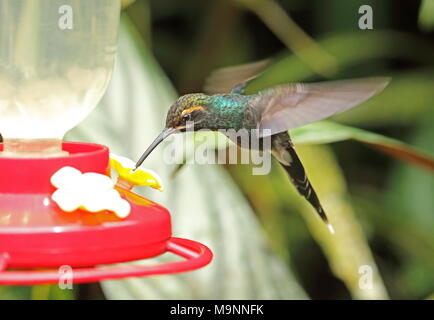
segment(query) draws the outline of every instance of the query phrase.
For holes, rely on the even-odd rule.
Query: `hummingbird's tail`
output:
[[[334,234],[334,230],[327,217],[315,191],[312,186],[306,174],[303,166],[293,146],[289,136],[286,132],[284,132],[272,136],[272,153],[287,172],[292,182],[300,194],[305,197],[308,202],[313,206],[321,218],[326,224],[330,232]]]

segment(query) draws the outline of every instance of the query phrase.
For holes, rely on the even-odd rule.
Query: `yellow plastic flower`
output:
[[[139,186],[149,186],[153,188],[158,190],[163,191],[162,183],[161,179],[158,174],[151,170],[140,167],[132,173],[132,171],[135,167],[135,163],[131,160],[125,157],[122,157],[112,153],[110,155],[110,165],[119,175],[120,179],[127,183],[132,187],[136,185]]]

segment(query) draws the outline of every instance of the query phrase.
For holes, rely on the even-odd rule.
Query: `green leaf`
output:
[[[423,118],[434,109],[434,78],[434,69],[427,69],[415,72],[403,72],[396,74],[389,74],[393,80],[383,92],[362,104],[344,113],[335,116],[330,119],[347,124],[370,127],[373,126],[388,126],[386,125],[408,126],[416,123]]]
[[[421,29],[427,32],[428,32],[434,29],[434,1],[432,0],[423,0],[420,7],[419,12],[419,18],[418,22]]]
[[[319,144],[337,142],[347,140],[356,140],[374,148],[390,156],[410,163],[434,172],[434,157],[426,152],[420,150],[403,142],[375,133],[360,129],[336,123],[325,121],[320,122],[314,123],[292,130],[291,134],[295,143],[302,144]]]
[[[121,0],[121,5],[122,9],[125,9],[126,8],[135,2],[135,0]]]
[[[348,192],[344,175],[331,149],[325,146],[305,146],[297,146],[297,151],[305,167],[309,177],[319,196],[330,221],[337,232],[333,235],[328,232],[323,223],[314,213],[310,205],[303,198],[300,210],[307,223],[312,234],[316,239],[326,255],[333,273],[345,283],[355,299],[387,299],[388,297],[384,284],[362,229],[357,219],[354,215],[354,210],[347,196]],[[362,266],[368,266],[372,272],[373,285],[372,290],[365,290],[360,286]]]
[[[271,0],[236,0],[234,1],[244,6],[256,14],[268,27],[298,58],[306,63],[313,70],[318,73],[325,76],[333,75],[337,70],[337,60],[319,45],[307,34],[300,28],[285,10],[280,5],[277,1]]]
[[[409,72],[403,72],[396,74],[390,74],[386,72],[379,72],[376,66],[375,73],[367,72],[365,76],[381,75],[386,76],[391,76],[392,80],[389,86],[379,95],[356,107],[333,118],[343,123],[361,125],[408,124],[423,118],[425,113],[434,107],[434,70],[428,68]],[[330,35],[318,41],[319,45],[335,57],[339,63],[339,69],[346,72],[343,77],[348,77],[354,67],[366,66],[369,71],[369,65],[381,59],[397,58],[427,65],[432,65],[434,53],[434,44],[420,37],[398,32],[380,30],[373,32],[355,32]],[[285,83],[301,81],[310,81],[316,77],[315,72],[305,63],[296,56],[285,52],[279,57],[258,77],[250,81],[245,91],[250,94],[266,88]],[[359,71],[356,77],[362,77]]]
[[[386,202],[388,206],[397,212],[396,218],[402,219],[406,222],[411,222],[416,224],[422,229],[433,234],[434,224],[434,177],[431,175],[427,175],[425,171],[415,167],[410,167],[400,164],[396,164],[392,171],[392,174],[388,184],[386,196]],[[410,141],[416,145],[425,148],[434,154],[434,128],[432,124],[434,120],[434,114],[430,114],[420,124],[413,134]]]
[[[27,286],[0,286],[0,300],[23,300],[30,299],[31,295],[31,288],[33,287]]]
[[[433,154],[395,139],[366,130],[345,125],[329,121],[319,121],[289,131],[293,140],[297,144],[325,144],[351,140],[357,141],[365,144],[389,156],[406,162],[430,171],[434,171],[434,158]],[[224,149],[233,144],[230,140],[222,136],[218,133],[210,132],[199,132],[194,135],[194,139],[199,143],[206,141],[208,149]],[[187,153],[186,159],[190,158],[193,150]]]
[[[296,233],[300,231],[291,225],[294,220],[293,214],[298,213],[303,217],[312,235],[323,250],[325,255],[334,274],[344,282],[354,298],[359,299],[387,299],[387,293],[362,230],[354,214],[352,206],[347,197],[348,193],[344,176],[330,148],[326,146],[297,145],[297,151],[306,169],[307,173],[336,232],[333,236],[307,201],[300,196],[289,180],[285,171],[275,162],[269,175],[263,176],[251,176],[250,171],[250,166],[241,165],[229,166],[234,179],[239,183],[252,204],[257,211],[273,241],[273,245],[277,247],[290,236],[283,233]],[[359,286],[360,275],[358,270],[363,264],[372,267],[374,284],[373,290],[362,290]]]
[[[391,205],[383,205],[382,192],[360,188],[353,193],[357,195],[351,197],[359,217],[365,221],[371,232],[375,232],[375,236],[387,241],[390,254],[394,253],[401,259],[399,263],[393,262],[397,270],[392,272],[399,273],[392,276],[388,274],[384,274],[386,279],[390,276],[390,281],[393,281],[392,286],[400,286],[406,290],[395,289],[400,295],[397,299],[408,299],[419,295],[423,292],[431,292],[434,285],[434,276],[431,271],[434,267],[434,235],[432,232],[432,222],[425,220],[425,224],[422,228],[419,217],[423,212],[427,216],[431,215],[432,210],[424,211],[420,209],[408,211],[408,207],[405,203],[420,201],[421,197],[419,196],[414,199],[411,194],[403,196],[399,193],[395,200],[398,200]],[[386,188],[386,196],[392,192],[395,188]],[[432,193],[423,201],[429,203],[432,197]],[[418,186],[408,181],[404,183],[417,187]],[[422,208],[426,205],[422,203]]]
[[[377,59],[399,58],[417,62],[424,62],[428,64],[432,64],[432,57],[434,53],[434,44],[427,42],[423,38],[400,32],[392,31],[379,31],[373,33],[369,32],[350,32],[330,35],[323,38],[318,41],[319,44],[339,61],[339,70],[347,69],[364,62],[368,62]],[[305,63],[296,56],[283,51],[281,56],[272,64],[257,78],[251,81],[246,89],[247,93],[253,93],[265,88],[284,83],[304,80],[309,79],[315,76],[315,72]]]
[[[37,300],[73,300],[77,290],[64,290],[60,289],[57,285],[36,285],[34,286],[0,286],[0,300],[30,300],[28,299]]]

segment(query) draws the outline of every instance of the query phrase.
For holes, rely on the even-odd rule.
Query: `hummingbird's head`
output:
[[[165,139],[172,134],[185,131],[188,129],[197,130],[207,128],[207,123],[210,118],[210,113],[207,107],[209,103],[209,96],[201,93],[196,93],[194,94],[188,94],[180,97],[170,108],[167,114],[166,121],[166,126],[157,138],[152,143],[140,158],[136,164],[136,168],[140,166],[141,164],[155,148],[157,146]]]
[[[207,120],[209,113],[207,106],[209,102],[209,96],[201,93],[195,93],[193,94],[188,94],[180,97],[170,108],[167,114],[166,121],[166,128],[171,128],[181,132],[186,130],[187,128],[197,130],[206,128]]]

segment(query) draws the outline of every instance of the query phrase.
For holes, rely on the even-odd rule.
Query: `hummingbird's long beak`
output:
[[[174,128],[165,128],[146,150],[137,162],[134,169],[132,170],[134,171],[138,168],[149,155],[162,141],[172,134],[178,132],[178,130]]]

